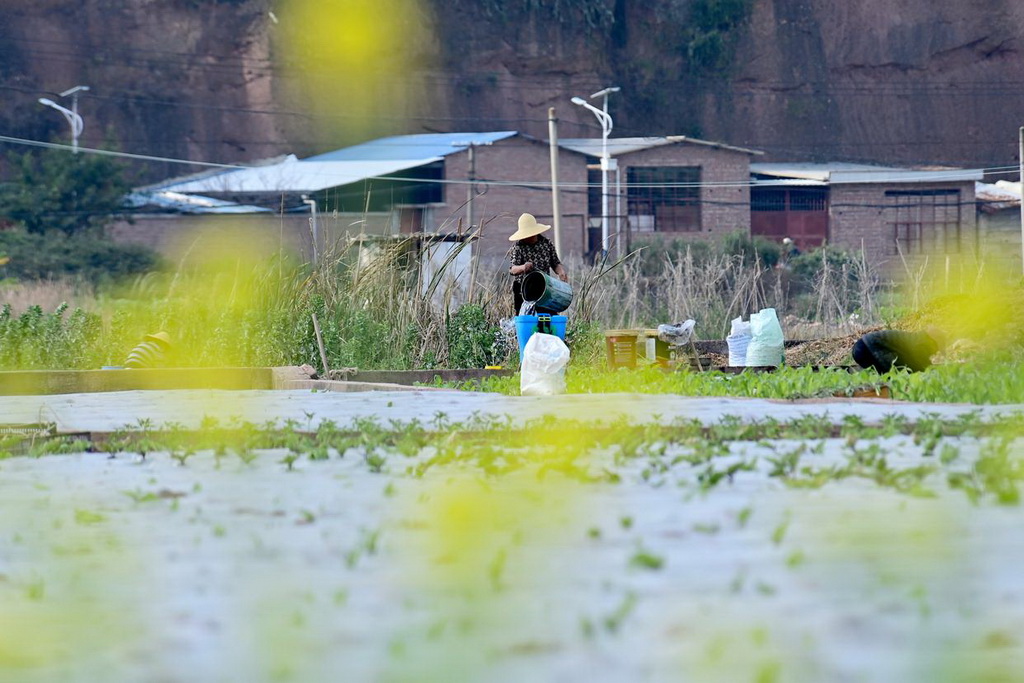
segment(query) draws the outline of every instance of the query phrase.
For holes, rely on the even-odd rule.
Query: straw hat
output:
[[[153,334],[148,334],[144,336],[144,341],[154,341],[160,343],[165,348],[170,348],[171,342],[169,334],[163,331]]]
[[[516,241],[540,234],[550,229],[552,226],[538,223],[533,215],[528,213],[523,213],[518,220],[518,230],[509,237],[509,241]]]

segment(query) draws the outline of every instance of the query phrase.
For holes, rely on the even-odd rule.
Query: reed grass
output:
[[[438,267],[426,270],[417,255],[418,240],[372,241],[367,238],[346,238],[326,247],[316,268],[278,253],[258,256],[188,254],[173,272],[151,272],[121,287],[82,294],[54,283],[19,289],[20,309],[13,306],[0,319],[0,368],[84,368],[120,364],[144,335],[166,330],[175,344],[169,363],[179,367],[230,366],[321,365],[311,315],[318,315],[330,368],[402,369],[516,364],[518,349],[513,336],[500,328],[500,320],[512,316],[507,264],[481,263],[470,289],[464,251],[472,242],[461,242]],[[569,339],[576,365],[603,360],[603,329],[649,326],[691,318],[696,319],[699,338],[723,338],[731,319],[773,305],[786,326],[813,324],[820,336],[849,329],[851,314],[858,314],[857,324],[875,323],[881,281],[862,259],[823,257],[810,275],[768,266],[747,256],[712,252],[699,254],[689,248],[643,262],[637,254],[592,265],[569,261],[567,265],[576,296],[570,311]],[[82,309],[55,306],[56,295],[65,293]],[[39,341],[45,338],[52,352],[38,353]],[[33,295],[37,297],[37,308],[24,307]]]

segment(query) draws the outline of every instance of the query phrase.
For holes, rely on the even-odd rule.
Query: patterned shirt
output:
[[[541,272],[548,273],[561,263],[558,257],[552,242],[541,234],[535,244],[527,244],[521,241],[513,245],[509,251],[509,257],[513,266],[523,265],[527,262],[533,262],[533,269]],[[530,271],[513,276],[514,281],[521,282]]]

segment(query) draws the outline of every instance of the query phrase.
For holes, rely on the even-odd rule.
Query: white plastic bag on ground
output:
[[[684,321],[673,325],[663,324],[658,326],[657,331],[660,340],[674,346],[682,346],[689,342],[692,336],[693,330],[696,322],[690,318]]]
[[[784,355],[784,339],[781,326],[774,308],[765,308],[758,313],[750,315],[751,338],[747,349],[746,366],[778,366],[783,363]]]
[[[521,364],[521,396],[541,396],[561,394],[565,392],[565,369],[570,357],[569,348],[558,336],[535,332],[526,343]]]
[[[751,323],[742,321],[742,316],[732,320],[730,335],[727,338],[729,366],[738,367],[746,366],[747,349],[751,338]]]

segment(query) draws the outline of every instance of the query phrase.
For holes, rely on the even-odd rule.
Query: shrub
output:
[[[0,368],[77,367],[102,362],[92,353],[95,340],[99,338],[102,327],[99,316],[76,309],[69,317],[64,315],[68,308],[67,304],[62,304],[51,314],[44,313],[40,306],[32,306],[20,316],[13,316],[9,303],[0,310]]]
[[[484,308],[475,304],[467,304],[462,306],[449,318],[446,335],[448,345],[449,367],[456,368],[475,368],[484,367],[493,363],[495,356],[495,343],[498,330],[487,321]]]
[[[760,235],[752,236],[742,231],[734,231],[724,236],[721,246],[722,253],[741,257],[745,263],[753,263],[758,260],[763,264],[769,267],[777,266],[781,256],[781,246],[777,243]]]
[[[130,186],[123,176],[123,166],[109,157],[90,154],[71,154],[65,151],[47,150],[10,156],[14,173],[12,182],[0,187],[0,216],[10,219],[30,233],[39,234],[56,231],[69,235],[87,232],[97,235],[102,234],[102,229],[120,209],[123,198]]]

